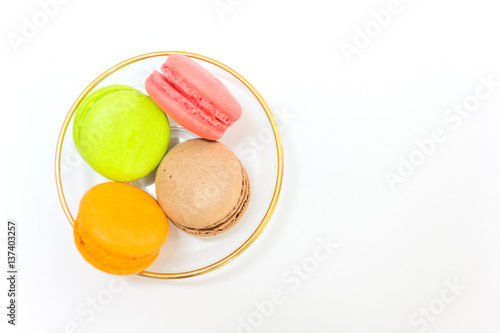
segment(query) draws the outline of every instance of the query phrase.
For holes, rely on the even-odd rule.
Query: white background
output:
[[[448,109],[474,95],[480,76],[500,81],[498,32],[500,28],[497,4],[491,0],[457,1],[401,0],[398,14],[348,62],[340,47],[342,42],[353,44],[357,31],[374,20],[370,13],[387,8],[390,1],[309,1],[221,0],[233,7],[219,16],[211,0],[183,1],[126,1],[68,0],[37,33],[15,48],[7,37],[20,33],[24,23],[42,10],[38,1],[3,1],[0,8],[2,58],[1,163],[1,262],[6,262],[5,229],[9,217],[19,224],[18,326],[7,325],[6,309],[1,310],[2,326],[13,332],[331,332],[359,333],[467,332],[496,333],[500,331],[500,209],[500,137],[497,130],[500,119],[500,86],[455,128],[443,118]],[[204,276],[180,281],[156,281],[133,276],[125,278],[126,285],[92,315],[77,310],[89,310],[89,299],[105,295],[111,282],[115,289],[121,285],[112,277],[96,270],[82,260],[74,245],[71,231],[57,198],[52,166],[58,132],[69,107],[86,85],[106,68],[135,55],[161,50],[180,50],[201,53],[231,66],[252,82],[276,112],[288,109],[289,121],[281,124],[286,156],[284,185],[278,208],[265,232],[241,257],[221,269]],[[388,172],[397,173],[401,158],[408,159],[418,148],[414,140],[427,140],[440,127],[447,137],[392,191],[385,177]],[[320,239],[338,242],[338,248],[319,264],[313,256]],[[311,272],[290,282],[291,268],[305,266]],[[280,304],[270,306],[271,293],[283,293]],[[6,281],[2,277],[1,304],[6,304]],[[448,284],[458,284],[462,289],[452,292]]]

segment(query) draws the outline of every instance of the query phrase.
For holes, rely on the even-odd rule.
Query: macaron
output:
[[[108,179],[117,181],[126,182],[134,181],[151,173],[158,165],[167,151],[170,139],[170,127],[168,119],[164,112],[147,96],[141,92],[131,87],[122,85],[110,85],[97,90],[88,95],[80,104],[74,117],[73,136],[76,147],[84,159],[96,171]]]
[[[77,248],[85,260],[98,269],[107,273],[121,275],[134,274],[142,271],[152,264],[157,257],[160,249],[165,242],[169,231],[168,219],[154,198],[144,191],[132,185],[118,182],[107,182],[95,186],[86,192],[80,203],[79,210],[74,226],[74,237]]]
[[[225,145],[217,141],[210,141],[202,139],[192,139],[179,144],[170,150],[160,164],[156,176],[156,191],[158,202],[173,224],[188,233],[199,236],[211,236],[219,234],[232,228],[243,216],[249,204],[251,190],[248,175],[236,155]]]
[[[182,126],[200,137],[210,140],[217,140],[223,137],[225,130],[241,117],[242,111],[240,104],[219,79],[191,58],[180,54],[174,54],[167,57],[166,61],[161,67],[161,72],[155,71],[148,77],[145,83],[146,90],[152,99],[165,113]]]

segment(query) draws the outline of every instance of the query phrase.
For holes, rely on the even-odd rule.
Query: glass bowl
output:
[[[124,61],[110,68],[92,81],[76,100],[70,109],[62,125],[57,144],[55,164],[56,183],[58,194],[63,210],[72,226],[74,223],[80,201],[85,192],[93,186],[109,180],[95,172],[80,156],[74,144],[72,133],[74,113],[83,99],[95,89],[112,84],[122,84],[131,86],[145,93],[144,82],[148,75],[159,68],[170,54],[182,54],[192,58],[221,80],[242,106],[243,113],[241,119],[228,129],[220,141],[229,147],[238,157],[248,173],[251,186],[251,198],[245,215],[232,229],[216,236],[200,237],[187,234],[171,224],[168,238],[157,259],[147,270],[137,274],[144,277],[163,279],[177,279],[201,275],[217,269],[232,261],[242,253],[256,240],[268,223],[275,209],[280,193],[282,183],[284,163],[282,142],[276,121],[270,109],[260,94],[245,78],[229,67],[213,59],[197,54],[178,51],[162,51],[137,56]],[[169,149],[179,143],[197,136],[185,129],[169,118],[171,129],[171,140]],[[150,175],[130,183],[143,189],[156,198],[154,183],[156,169]]]

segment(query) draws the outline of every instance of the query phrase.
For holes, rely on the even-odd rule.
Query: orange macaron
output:
[[[99,270],[112,274],[124,275],[137,273],[143,271],[154,262],[167,238],[169,230],[168,219],[154,198],[144,191],[132,185],[116,182],[109,182],[96,185],[86,192],[80,203],[78,215],[74,225],[74,235],[76,246],[84,259]]]

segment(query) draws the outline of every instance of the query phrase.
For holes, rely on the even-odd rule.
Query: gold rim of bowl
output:
[[[274,135],[278,160],[276,179],[274,191],[273,195],[265,215],[259,225],[249,237],[235,250],[225,257],[209,265],[193,270],[175,273],[165,273],[146,271],[141,272],[136,275],[150,278],[163,279],[178,279],[191,277],[201,275],[215,270],[227,264],[243,253],[259,236],[267,225],[276,207],[282,186],[284,165],[283,146],[278,126],[273,114],[264,99],[251,83],[233,69],[211,58],[201,55],[189,52],[177,51],[159,51],[136,56],[117,64],[106,71],[99,76],[90,83],[79,96],[73,104],[64,121],[58,137],[55,160],[55,174],[58,196],[64,212],[70,223],[73,227],[75,221],[69,209],[64,193],[61,178],[61,158],[63,142],[70,122],[77,108],[83,99],[102,81],[110,75],[119,70],[133,63],[146,59],[155,57],[166,56],[173,54],[182,54],[197,59],[205,61],[225,70],[234,76],[250,90],[257,99],[265,112],[272,128]]]

